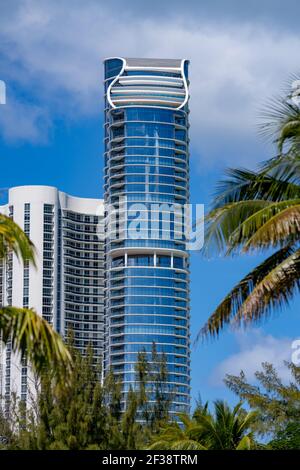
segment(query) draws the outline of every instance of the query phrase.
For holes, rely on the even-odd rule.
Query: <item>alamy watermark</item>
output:
[[[6,104],[6,86],[4,81],[0,80],[0,105],[2,104]]]
[[[203,247],[204,239],[204,204],[199,204],[159,203],[154,201],[140,202],[132,202],[128,201],[127,197],[120,197],[115,204],[105,204],[105,234],[106,242],[115,244],[125,240],[130,242],[130,246],[149,246],[184,249],[191,251],[195,250],[199,250]],[[97,234],[101,237],[101,232],[103,232],[103,228],[100,223]]]

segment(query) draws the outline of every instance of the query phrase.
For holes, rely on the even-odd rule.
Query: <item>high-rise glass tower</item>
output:
[[[171,413],[189,410],[190,396],[189,281],[189,260],[184,237],[178,236],[179,221],[176,217],[176,210],[189,202],[188,93],[188,60],[110,58],[105,60],[105,163],[104,197],[106,209],[105,243],[106,257],[106,334],[105,371],[112,369],[122,384],[124,403],[130,387],[134,387],[136,379],[135,367],[139,351],[150,353],[154,342],[158,353],[165,355],[168,372],[168,388],[172,394]],[[162,220],[169,217],[169,226],[167,231]],[[118,215],[113,219],[111,205],[115,208]],[[134,237],[128,229],[134,226]],[[113,228],[115,233],[119,230],[118,236],[112,236]]]

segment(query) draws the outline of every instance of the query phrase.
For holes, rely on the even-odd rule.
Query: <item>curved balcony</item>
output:
[[[159,68],[155,65],[147,64],[143,69],[143,74],[140,75],[141,67],[133,65],[126,59],[121,59],[124,64],[120,65],[119,72],[112,81],[108,87],[107,92],[107,101],[112,108],[119,108],[128,105],[137,105],[164,106],[177,109],[183,108],[188,100],[188,88],[187,79],[185,75],[185,65],[186,61],[178,61],[176,67],[170,68]]]

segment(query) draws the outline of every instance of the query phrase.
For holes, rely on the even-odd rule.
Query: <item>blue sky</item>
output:
[[[298,31],[299,3],[295,1],[268,1],[253,1],[244,5],[237,1],[220,2],[176,1],[151,1],[151,8],[142,2],[132,1],[124,2],[31,0],[6,2],[0,0],[0,78],[7,83],[7,105],[0,105],[0,155],[1,161],[0,188],[26,184],[49,184],[78,196],[102,197],[102,135],[103,113],[102,90],[102,59],[110,55],[190,58],[191,100],[191,186],[192,202],[208,205],[216,182],[226,166],[242,166],[253,167],[260,161],[272,156],[274,149],[258,137],[256,129],[259,111],[266,99],[278,94],[291,74],[299,72],[298,58],[300,47],[300,37]],[[192,375],[193,397],[201,393],[204,400],[225,397],[232,402],[236,400],[221,382],[226,372],[237,372],[243,368],[251,379],[263,360],[269,360],[279,367],[281,375],[287,377],[281,361],[291,358],[291,341],[300,337],[299,318],[300,300],[296,299],[289,309],[271,318],[258,327],[246,332],[226,330],[218,339],[193,347]],[[261,258],[254,256],[224,260],[220,258],[207,260],[198,253],[192,253],[192,338],[225,294]]]

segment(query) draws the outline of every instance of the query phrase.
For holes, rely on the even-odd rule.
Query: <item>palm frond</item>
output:
[[[236,448],[236,450],[250,450],[251,448],[251,439],[249,435],[245,435],[240,441]]]
[[[72,360],[71,355],[59,334],[53,330],[50,324],[31,309],[24,309],[12,307],[0,307],[0,329],[2,341],[6,344],[10,341],[12,350],[19,353],[28,359],[34,369],[39,373],[46,370],[56,376],[63,374],[66,380],[69,373],[72,367]]]
[[[300,197],[300,186],[294,182],[292,176],[286,174],[283,178],[278,178],[273,168],[274,176],[265,162],[265,165],[258,171],[251,171],[243,169],[227,169],[225,173],[227,176],[226,180],[221,180],[217,185],[215,194],[212,205],[213,209],[221,208],[225,205],[235,202],[250,200],[280,201]],[[272,166],[275,168],[275,159]]]
[[[181,440],[174,443],[173,442],[170,448],[169,446],[169,449],[174,450],[208,450],[207,447],[206,447],[200,443],[200,442],[188,439],[184,439],[186,440]]]
[[[289,244],[298,242],[300,233],[300,200],[281,203],[276,203],[272,208],[268,208],[269,210],[267,216],[265,211],[259,215],[259,222],[256,217],[256,220],[254,224],[255,229],[247,233],[242,243],[244,242],[243,251],[245,252],[250,250],[248,249],[258,249],[282,246]],[[244,229],[248,221],[247,221],[241,225]]]
[[[298,218],[300,199],[270,203],[257,210],[253,210],[253,202],[249,200],[249,206],[253,213],[248,209],[248,216],[245,210],[241,215],[240,220],[236,220],[236,228],[230,227],[231,231],[226,237],[227,254],[231,254],[235,250],[241,247],[244,252],[252,248],[263,248],[280,245],[285,245],[299,239]],[[223,226],[227,217],[232,218],[231,211],[229,208],[228,213],[223,215]],[[221,225],[218,230],[223,230]]]
[[[295,185],[299,187],[300,181],[300,156],[299,151],[294,151],[294,150],[284,154],[281,154],[262,163],[260,167],[260,173],[267,175],[275,179],[285,183],[290,183],[293,190],[297,191],[297,187]],[[288,195],[291,197],[291,194]]]
[[[4,259],[9,251],[13,251],[17,257],[23,261],[31,261],[34,265],[34,246],[27,236],[23,231],[13,220],[6,216],[0,213],[0,259]]]
[[[219,255],[225,253],[229,254],[228,247],[232,247],[231,254],[234,249],[239,249],[240,242],[232,243],[232,234],[241,228],[241,222],[246,220],[259,211],[272,205],[272,202],[261,200],[254,200],[250,201],[245,201],[233,202],[211,211],[206,218],[205,241],[203,252],[206,256],[212,252],[217,252]]]
[[[188,429],[191,425],[192,421],[190,417],[187,413],[185,413],[181,412],[183,413],[178,413],[177,416],[180,422],[184,425],[185,429]],[[181,426],[179,426],[178,422],[176,422],[172,424],[172,428],[174,426],[179,428],[180,430],[181,428]]]
[[[295,291],[299,291],[300,285],[300,250],[297,250],[287,258],[283,260],[269,272],[257,283],[252,291],[245,300],[240,308],[235,320],[239,323],[243,322],[246,325],[250,323],[259,321],[263,315],[268,315],[272,310],[281,308],[285,305],[288,305]]]
[[[169,441],[166,441],[162,439],[156,441],[148,447],[147,448],[146,450],[170,450],[170,447],[171,445]]]
[[[299,256],[299,252],[289,247],[285,247],[273,254],[241,280],[231,291],[219,305],[202,328],[196,338],[196,343],[201,337],[212,336],[217,336],[222,328],[236,319],[237,324],[247,324],[251,321],[258,320],[264,313],[268,313],[272,307],[279,306],[283,303],[287,303],[294,288],[298,286],[299,268],[298,260]]]
[[[261,134],[272,136],[272,141],[276,143],[278,151],[276,157],[261,164],[256,172],[241,168],[227,170],[225,179],[218,184],[211,210],[206,218],[206,238],[203,252],[207,254],[212,249],[217,249],[219,253],[227,255],[251,250],[274,248],[279,250],[242,279],[223,300],[201,330],[196,340],[202,336],[217,335],[222,327],[231,322],[244,325],[260,320],[262,316],[270,314],[272,310],[286,305],[299,287],[299,254],[295,247],[299,247],[300,219],[300,106],[292,100],[291,85],[282,97],[276,98],[269,102],[261,116],[263,122],[260,128]],[[292,80],[299,78],[294,76]]]
[[[260,118],[261,122],[259,129],[261,135],[270,139],[277,144],[280,152],[282,151],[284,144],[292,145],[294,141],[299,141],[299,134],[300,112],[299,106],[292,102],[289,95],[290,95],[289,90],[282,96],[274,97],[266,102],[264,109],[261,113]]]

